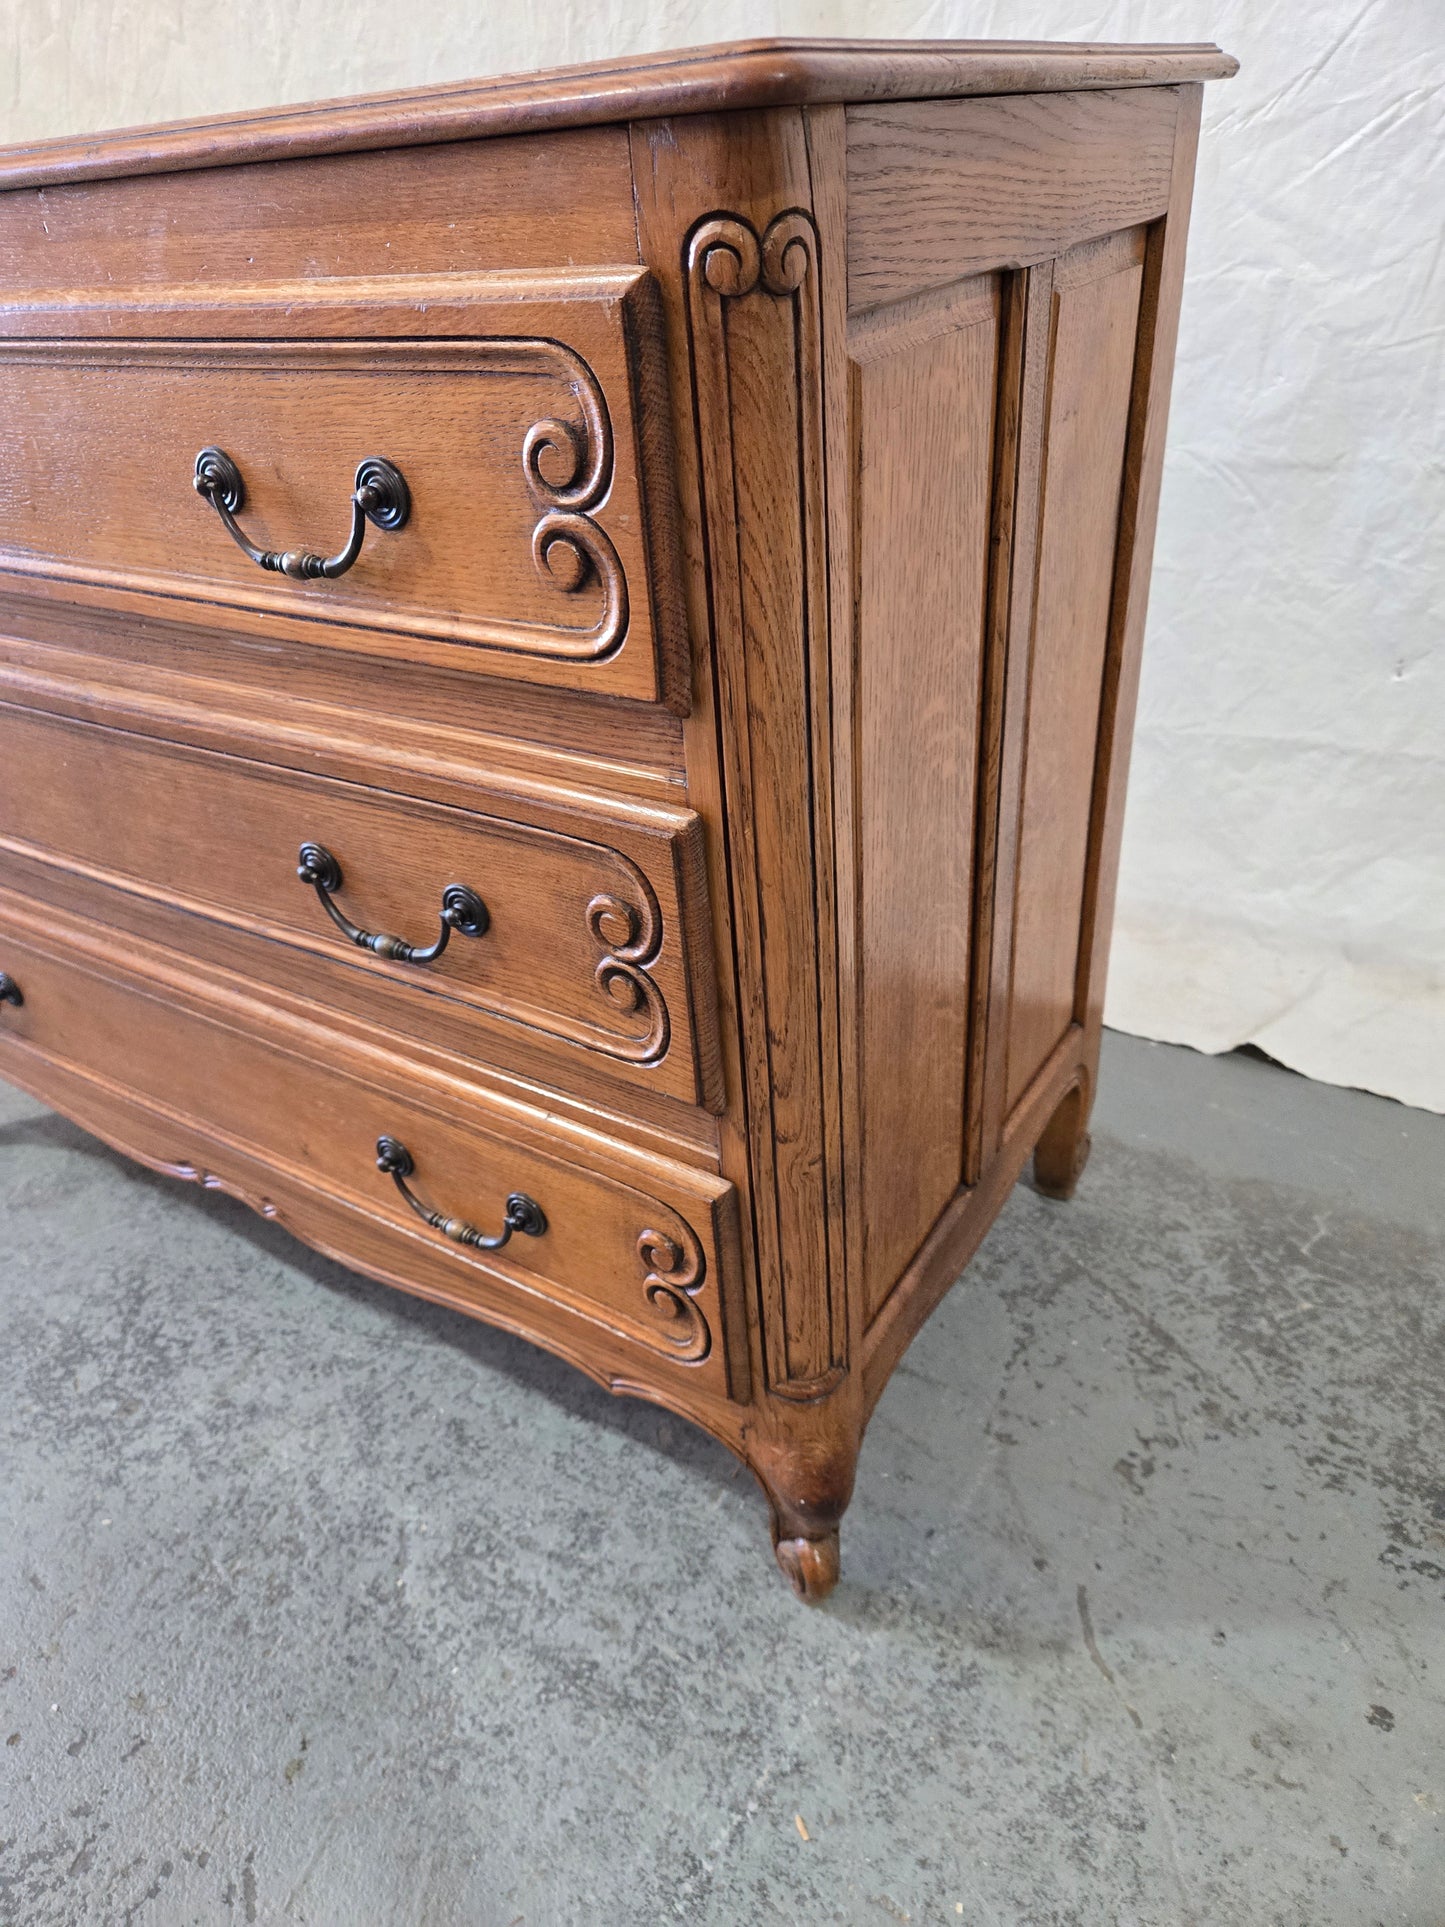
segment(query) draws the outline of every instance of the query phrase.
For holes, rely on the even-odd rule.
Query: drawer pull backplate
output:
[[[357,467],[351,500],[352,522],[349,537],[341,550],[329,558],[307,550],[267,551],[252,543],[235,519],[245,502],[245,483],[235,462],[221,448],[205,447],[196,456],[193,480],[197,492],[210,502],[237,545],[258,567],[297,580],[333,579],[346,573],[360,556],[368,520],[381,530],[400,530],[410,515],[410,492],[402,474],[394,465],[380,457],[365,457]]]
[[[335,925],[350,942],[389,960],[425,965],[438,959],[446,949],[453,929],[468,937],[482,937],[490,926],[490,912],[476,892],[461,884],[448,884],[443,893],[439,936],[430,946],[417,947],[394,935],[366,932],[346,918],[332,899],[342,886],[342,870],[336,858],[321,845],[306,841],[299,850],[297,876],[312,887]]]
[[[449,1217],[425,1205],[409,1188],[405,1180],[414,1173],[414,1161],[407,1147],[395,1138],[384,1135],[378,1139],[376,1147],[377,1167],[383,1173],[392,1176],[398,1189],[412,1210],[428,1225],[453,1242],[481,1250],[495,1250],[507,1245],[515,1231],[533,1237],[541,1237],[547,1229],[547,1221],[541,1207],[527,1194],[513,1193],[507,1197],[503,1227],[498,1234],[487,1235],[463,1220]]]

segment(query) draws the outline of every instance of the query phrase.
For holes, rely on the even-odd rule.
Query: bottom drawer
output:
[[[725,1181],[704,1171],[592,1142],[584,1153],[521,1106],[492,1122],[461,1122],[389,1052],[364,1053],[199,980],[86,948],[80,932],[55,943],[43,919],[11,901],[0,907],[0,1072],[156,1165],[236,1191],[336,1255],[392,1282],[508,1323],[607,1376],[643,1363],[686,1373],[704,1395],[742,1397],[745,1350],[738,1333],[735,1192]],[[278,1202],[256,1196],[257,1176],[275,1180]],[[505,1232],[506,1244],[492,1250],[475,1242]]]

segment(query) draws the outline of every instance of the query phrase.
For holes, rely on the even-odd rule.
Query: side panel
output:
[[[1083,249],[1028,269],[1013,290],[1021,328],[1017,367],[1018,456],[1013,506],[1006,523],[1002,496],[994,522],[1011,552],[996,575],[996,619],[1007,613],[1009,643],[998,780],[982,777],[984,795],[997,791],[998,907],[991,951],[982,1154],[977,1182],[955,1197],[869,1327],[864,1358],[865,1392],[870,1409],[908,1343],[975,1251],[1031,1152],[1042,1184],[1063,1192],[1080,1167],[1096,1078],[1107,952],[1182,280],[1202,89],[1179,87],[1167,211],[1143,236],[1119,234],[1100,251]],[[1123,441],[1122,468],[1092,479],[1104,500],[1078,503],[1078,530],[1093,529],[1089,592],[1102,601],[1097,557],[1107,556],[1107,624],[1098,679],[1079,692],[1078,736],[1087,749],[1087,782],[1076,779],[1075,800],[1088,816],[1079,913],[1058,912],[1069,969],[1055,978],[1052,1017],[1064,1027],[1057,1043],[1005,1114],[1006,1051],[1015,1038],[1008,1007],[1027,722],[1032,608],[1039,517],[1060,500],[1060,449],[1078,435],[1081,403],[1095,381],[1111,389],[1119,412],[1099,441],[1107,455]],[[1075,325],[1089,319],[1100,356],[1085,387],[1067,395],[1069,362],[1057,353]],[[1050,841],[1039,813],[1039,738],[1027,745],[1033,857]],[[1110,320],[1131,344],[1128,356],[1113,335]],[[1031,943],[1032,926],[1017,931],[1022,946]],[[1008,407],[1008,382],[1001,386],[1001,415]],[[1016,1090],[1022,1054],[1013,1057]]]
[[[907,102],[852,107],[848,110],[849,301],[856,311],[995,268],[1024,266],[1058,256],[1078,243],[1159,217],[1169,204],[1178,89],[1134,88],[1061,94]]]
[[[972,1013],[969,995],[976,794],[989,565],[990,507],[1000,335],[1000,285],[992,279],[963,284],[945,304],[878,311],[850,329],[855,491],[855,604],[858,633],[859,794],[862,921],[860,938],[865,1310],[871,1317],[963,1179]]]
[[[854,813],[859,829],[857,1035],[863,1151],[849,1197],[862,1199],[868,1396],[992,1218],[1029,1149],[1038,1149],[1042,1181],[1061,1192],[1082,1159],[1097,1056],[1104,965],[1199,105],[1197,87],[1104,96],[915,103],[848,108],[851,479]],[[972,572],[974,532],[953,509],[954,539],[940,557],[929,506],[964,488],[979,446],[961,444],[968,374],[929,341],[929,325],[985,284],[997,286],[990,415],[971,418],[966,432],[990,451],[986,584]],[[972,676],[973,727],[935,735],[928,725],[929,665],[961,687]],[[973,782],[969,871],[947,826]],[[936,385],[932,408],[918,415],[905,398],[904,366]],[[919,984],[929,966],[956,981],[957,1001],[929,1001]],[[892,944],[903,912],[931,963]],[[904,468],[910,440],[929,465],[946,464],[928,483]],[[969,900],[969,927],[950,924],[944,904],[955,887]],[[920,800],[931,775],[935,813]]]
[[[1104,670],[1108,639],[1145,245],[1144,232],[1137,229],[1072,251],[1054,269],[1035,612],[1030,669],[1024,779],[1014,903],[1013,973],[1008,1035],[1007,1106],[1012,1108],[1075,1018],[1076,989]]]

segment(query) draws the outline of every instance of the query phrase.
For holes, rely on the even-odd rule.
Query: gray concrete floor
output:
[[[312,1922],[328,1927],[824,1923],[1291,1923],[1445,1922],[1444,1119],[1310,1084],[1267,1065],[1109,1039],[1092,1166],[1071,1206],[1018,1189],[979,1257],[894,1377],[866,1444],[837,1595],[817,1613],[794,1604],[771,1566],[761,1499],[720,1448],[647,1407],[616,1400],[524,1344],[356,1279],[225,1200],[135,1170],[28,1100],[0,1088],[0,1918],[25,1923]]]

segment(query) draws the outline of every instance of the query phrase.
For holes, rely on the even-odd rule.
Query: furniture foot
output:
[[[813,1439],[752,1440],[747,1458],[764,1489],[770,1508],[772,1538],[777,1563],[798,1597],[809,1604],[818,1604],[832,1592],[840,1575],[839,1525],[852,1493],[859,1441],[849,1425]]]
[[[1083,1088],[1076,1084],[1064,1098],[1045,1129],[1034,1151],[1034,1182],[1039,1192],[1054,1199],[1067,1200],[1072,1197],[1089,1156],[1091,1139],[1087,1129],[1088,1108]]]
[[[831,1593],[838,1580],[840,1571],[840,1536],[837,1527],[821,1538],[776,1538],[775,1551],[778,1564],[797,1596],[808,1604],[818,1604]]]

